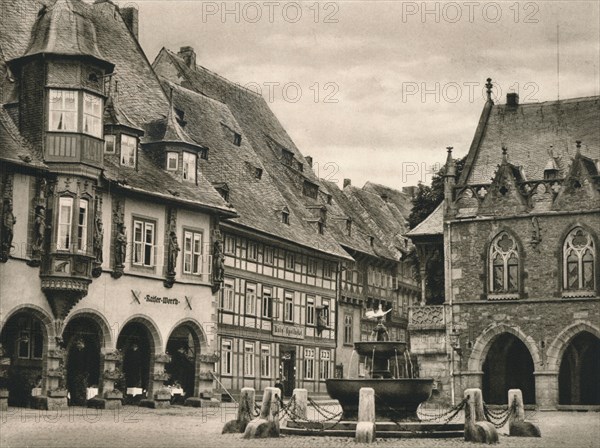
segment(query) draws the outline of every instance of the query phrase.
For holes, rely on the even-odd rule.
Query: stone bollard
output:
[[[244,433],[248,424],[253,418],[255,403],[255,392],[254,388],[246,387],[241,389],[241,394],[236,419],[228,422],[223,426],[222,434],[229,433]]]
[[[467,400],[465,407],[464,439],[468,441],[491,444],[498,443],[498,434],[496,428],[489,422],[485,420],[483,409],[483,403],[481,391],[482,390],[475,388],[465,390],[464,395]]]
[[[375,412],[375,394],[373,388],[363,388],[360,389],[359,396],[359,402],[358,421],[355,434],[355,441],[361,443],[371,443],[375,441],[376,435]]]
[[[290,413],[294,419],[307,419],[308,394],[308,390],[298,388],[293,390],[293,394],[294,400],[290,409]]]
[[[508,405],[511,412],[509,419],[509,435],[515,437],[541,437],[541,432],[538,426],[529,422],[525,422],[525,417],[524,404],[521,389],[510,389],[508,392]]]
[[[274,438],[279,437],[280,433],[279,419],[280,409],[280,389],[273,387],[267,387],[264,392],[260,415],[255,419],[249,422],[245,430],[243,438]]]

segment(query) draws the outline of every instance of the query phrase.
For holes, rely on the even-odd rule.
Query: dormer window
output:
[[[114,135],[106,135],[105,138],[105,145],[104,152],[108,154],[114,154],[115,152],[115,144],[116,140]]]
[[[121,136],[121,155],[120,160],[122,166],[133,167],[135,168],[136,164],[137,143],[137,139],[138,138],[123,134]]]
[[[233,141],[234,145],[239,146],[241,146],[242,136],[239,134],[234,132],[234,136]]]
[[[289,210],[286,208],[285,207],[283,211],[282,209],[282,222],[289,225],[290,221],[289,220]]]
[[[255,177],[260,180],[262,177],[263,172],[262,168],[256,168],[255,173]]]
[[[186,127],[184,126],[188,123],[184,120],[184,114],[185,114],[183,110],[176,108],[175,107],[176,119],[177,123],[182,127]]]
[[[178,167],[178,153],[176,152],[168,152],[167,155],[167,165],[166,167],[168,171],[177,171]]]
[[[303,195],[314,199],[317,199],[318,193],[318,186],[308,181],[304,181],[303,188]]]
[[[196,180],[196,175],[197,155],[189,152],[183,152],[183,179],[188,181],[195,182]]]
[[[346,232],[348,236],[351,236],[352,234],[352,221],[351,219],[347,219],[346,222]]]
[[[289,166],[292,166],[294,157],[293,153],[285,149],[282,149],[282,157],[283,163]]]
[[[317,223],[317,229],[319,234],[324,234],[324,227],[325,227],[323,222],[319,221]]]
[[[56,90],[52,89],[49,93],[49,131],[70,132],[77,132],[78,98],[78,92],[67,90]]]

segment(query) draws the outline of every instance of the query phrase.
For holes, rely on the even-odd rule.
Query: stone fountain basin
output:
[[[404,354],[407,345],[405,342],[393,341],[363,341],[359,342],[355,342],[354,345],[355,350],[359,355],[372,357],[374,352],[377,357],[386,357],[390,358],[396,355],[400,356]]]
[[[338,400],[343,410],[343,420],[356,420],[358,415],[359,395],[360,389],[364,387],[373,388],[375,393],[376,420],[400,420],[413,421],[418,420],[416,413],[418,405],[431,397],[434,379],[430,378],[375,379],[367,378],[362,379],[326,379],[326,386],[328,394],[333,398]]]

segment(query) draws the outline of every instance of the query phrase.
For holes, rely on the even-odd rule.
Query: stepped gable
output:
[[[582,141],[581,154],[593,160],[600,158],[600,96],[586,97],[537,103],[527,103],[514,106],[504,104],[500,105],[491,105],[489,116],[481,121],[464,170],[461,176],[459,184],[488,184],[501,161],[501,154],[498,149],[505,145],[509,149],[511,163],[522,168],[525,176],[528,180],[543,179],[546,166],[550,157],[554,158],[560,177],[566,177],[571,161],[576,153],[576,140]],[[481,135],[479,142],[475,141]]]

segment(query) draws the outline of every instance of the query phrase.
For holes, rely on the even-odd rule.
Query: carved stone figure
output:
[[[5,253],[7,258],[12,245],[14,233],[13,229],[16,223],[16,219],[13,213],[12,199],[11,201],[10,199],[5,202],[4,206],[2,224],[2,246],[3,256]]]
[[[45,207],[41,206],[36,207],[34,227],[34,250],[41,252],[43,248],[45,236],[46,226],[45,218],[46,220],[45,211]]]
[[[222,243],[219,239],[216,239],[214,243],[213,250],[213,283],[222,283],[224,280],[224,262],[225,260],[223,252]]]
[[[178,244],[176,233],[172,230],[169,235],[169,243],[168,266],[168,270],[167,268],[169,274],[174,275],[175,273],[177,258],[180,248]]]
[[[102,265],[103,259],[103,225],[101,219],[97,217],[95,224],[95,229],[93,243],[93,247],[95,262]]]
[[[126,230],[126,226],[121,225],[119,229],[116,237],[115,260],[115,267],[123,267],[125,261],[126,255],[127,241]]]

